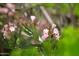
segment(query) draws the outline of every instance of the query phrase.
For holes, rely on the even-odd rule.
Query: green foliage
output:
[[[27,45],[30,47],[25,46],[27,47],[25,49],[17,48],[12,50],[11,55],[16,56],[40,56],[38,55],[42,56],[40,55],[49,56],[54,56],[52,55],[57,56],[67,56],[65,55],[70,56],[74,56],[79,55],[79,51],[78,53],[79,49],[79,45],[78,41],[79,43],[79,38],[78,34],[79,32],[79,28],[75,28],[71,26],[63,28],[62,36],[61,37],[59,41],[51,39],[52,38],[48,38],[48,40],[44,41],[41,45],[37,46],[35,46]]]
[[[10,55],[15,56],[37,56],[41,55],[38,50],[38,48],[34,47],[30,47],[26,49],[19,49],[21,48],[17,49],[13,49],[13,50]]]
[[[10,54],[10,55],[15,56],[21,56],[22,50],[23,49],[18,48],[17,49],[13,49]]]
[[[78,28],[74,28],[70,26],[63,29],[63,35],[62,33],[63,36],[61,40],[60,38],[60,42],[58,44],[59,47],[56,51],[56,55],[62,55],[67,56],[65,55],[70,56],[74,55],[72,56],[76,55],[79,55],[79,51],[78,53],[79,47],[79,43],[78,45],[79,38],[78,33],[79,33],[78,29],[79,30]]]
[[[69,7],[67,2],[67,4],[63,3],[56,5],[59,6],[59,10],[61,11],[58,12],[63,13],[65,13],[63,14],[68,13],[69,9],[68,11]]]
[[[54,55],[54,50],[57,49],[57,44],[56,46],[57,42],[57,41],[50,38],[47,39],[49,40],[44,41],[42,44],[43,51],[42,51],[45,56],[50,56]]]
[[[43,3],[45,4],[40,4],[46,7],[51,8],[55,6],[57,4],[55,3]]]
[[[79,16],[79,4],[77,4],[79,3],[75,4],[74,10],[74,14],[78,16]]]

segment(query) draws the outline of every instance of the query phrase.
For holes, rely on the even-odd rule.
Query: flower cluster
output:
[[[48,35],[49,31],[47,28],[43,30],[43,33],[41,37],[39,37],[39,41],[42,42],[49,37],[49,33]]]
[[[49,34],[49,30],[47,28],[43,30],[43,33],[41,37],[39,37],[39,41],[42,42],[48,38],[49,36],[48,32]],[[58,28],[53,28],[53,29],[52,33],[54,38],[57,40],[59,40],[60,37]]]
[[[8,37],[8,36],[10,33],[15,31],[17,27],[14,23],[9,22],[7,25],[6,23],[2,29],[2,31],[4,38]]]

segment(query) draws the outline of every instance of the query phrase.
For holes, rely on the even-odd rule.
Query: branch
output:
[[[48,22],[49,22],[52,27],[52,28],[56,27],[56,26],[47,12],[43,6],[40,6],[40,9]]]

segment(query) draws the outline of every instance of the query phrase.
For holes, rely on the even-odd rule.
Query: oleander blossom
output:
[[[46,34],[48,34],[49,30],[48,29],[44,29],[43,31],[43,35]]]
[[[15,31],[15,27],[12,26],[8,29],[12,32]]]
[[[40,38],[39,36],[39,41],[42,42],[49,37],[48,32],[49,34],[49,30],[48,29],[44,29],[43,32],[42,36]]]
[[[5,38],[9,37],[10,33],[15,31],[17,27],[14,23],[9,22],[7,25],[6,23],[2,29],[2,31],[4,38]]]
[[[13,32],[16,30],[17,26],[13,23],[9,23],[9,29],[12,33]]]
[[[30,17],[32,21],[33,22],[36,18],[36,16],[30,16]]]
[[[59,30],[56,28],[53,29],[53,33],[54,39],[55,37],[58,41],[60,37],[59,34]]]
[[[48,38],[49,35],[48,34],[49,30],[48,29],[44,29],[43,32],[42,39],[44,39],[44,40]]]

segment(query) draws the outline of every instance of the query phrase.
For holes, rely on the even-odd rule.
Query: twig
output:
[[[56,27],[56,26],[47,12],[43,6],[40,6],[40,9],[48,22],[49,22],[52,27],[52,28]]]

